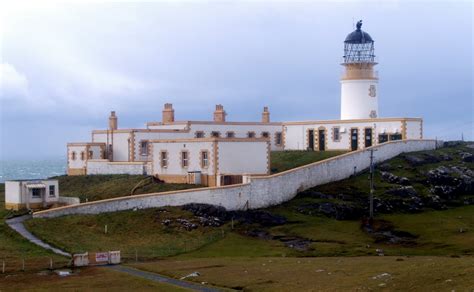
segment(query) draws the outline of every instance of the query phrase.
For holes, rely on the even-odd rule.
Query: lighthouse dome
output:
[[[370,35],[366,32],[361,30],[362,22],[363,21],[359,21],[358,23],[357,21],[357,29],[349,34],[347,36],[344,42],[346,43],[357,44],[369,43],[374,42]]]

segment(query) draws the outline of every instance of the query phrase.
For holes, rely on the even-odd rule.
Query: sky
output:
[[[272,121],[339,119],[340,113],[340,77],[342,70],[343,41],[358,19],[363,19],[363,30],[369,33],[375,41],[379,78],[379,117],[424,117],[424,133],[426,138],[474,140],[473,53],[473,5],[471,1],[238,1],[102,2],[3,1],[0,6],[0,159],[39,159],[65,156],[67,142],[90,141],[90,130],[107,128],[109,111],[116,110],[120,128],[144,127],[145,122],[161,120],[161,111],[164,103],[174,103],[176,120],[211,120],[215,104],[223,104],[230,121],[259,121],[263,106],[269,106]]]

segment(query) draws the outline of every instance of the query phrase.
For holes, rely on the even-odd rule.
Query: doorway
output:
[[[354,151],[358,149],[358,129],[351,129],[351,150]]]
[[[308,139],[307,143],[308,147],[307,150],[315,151],[314,150],[314,131],[315,130],[312,129],[308,130]]]
[[[322,129],[318,130],[318,141],[319,151],[325,151],[325,129]]]
[[[372,128],[365,128],[365,145],[366,149],[367,147],[371,147],[372,145]]]

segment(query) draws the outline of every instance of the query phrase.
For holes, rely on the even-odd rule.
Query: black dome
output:
[[[369,34],[368,33],[361,30],[355,30],[347,36],[344,42],[349,43],[366,43],[373,42],[373,40]]]
[[[357,24],[357,29],[349,34],[346,38],[344,42],[347,43],[359,44],[360,43],[367,43],[374,42],[370,35],[368,33],[361,30],[362,22],[363,21],[359,21]]]

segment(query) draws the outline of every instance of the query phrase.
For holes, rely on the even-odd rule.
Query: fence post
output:
[[[50,270],[53,270],[53,260],[54,259],[50,258]]]
[[[25,269],[25,260],[26,259],[22,258],[22,270],[24,273]]]
[[[4,275],[5,271],[5,262],[3,259],[2,268],[2,272]]]

